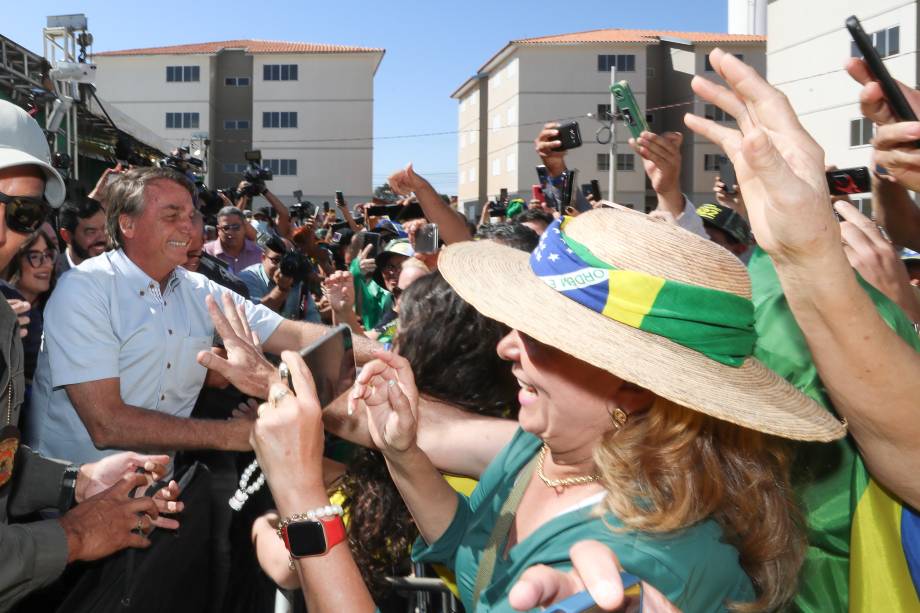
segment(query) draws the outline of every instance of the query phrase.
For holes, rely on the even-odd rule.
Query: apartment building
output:
[[[767,50],[769,80],[788,96],[803,125],[825,150],[827,163],[841,167],[866,166],[870,164],[873,124],[861,116],[858,100],[860,87],[842,68],[849,57],[860,55],[844,25],[847,17],[854,14],[859,18],[893,77],[915,87],[920,81],[920,64],[917,57],[920,4],[915,0],[851,0],[844,2],[829,0],[810,0],[806,2],[791,0],[771,0],[768,5],[769,36]],[[864,212],[868,212],[869,197],[860,202]]]
[[[766,38],[754,35],[640,30],[607,29],[509,41],[450,96],[458,101],[458,197],[468,211],[508,187],[509,193],[528,198],[536,178],[534,166],[539,163],[532,144],[544,122],[578,119],[584,143],[582,147],[567,153],[568,166],[579,169],[579,184],[598,178],[604,198],[610,198],[607,187],[610,164],[616,165],[614,200],[644,211],[655,204],[641,161],[628,146],[629,133],[622,123],[616,125],[617,160],[610,160],[610,145],[596,143],[595,132],[608,122],[590,118],[610,115],[610,67],[616,67],[616,79],[628,81],[653,131],[675,130],[684,132],[682,188],[695,202],[708,201],[720,161],[718,148],[701,138],[696,138],[682,124],[683,113],[692,112],[728,122],[732,119],[700,101],[695,101],[689,83],[696,73],[717,79],[708,62],[708,54],[716,45],[743,58],[764,74]]]
[[[372,193],[373,79],[384,53],[384,49],[271,41],[237,40],[95,53],[98,91],[114,106],[175,146],[190,146],[208,160],[207,182],[211,188],[237,185],[246,166],[245,151],[261,150],[263,165],[272,169],[274,176],[269,188],[287,203],[294,202],[293,191],[302,190],[304,198],[315,202],[333,199],[335,190],[341,190],[353,201],[370,199]]]

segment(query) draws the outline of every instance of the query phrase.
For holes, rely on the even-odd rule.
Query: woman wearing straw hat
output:
[[[552,226],[532,255],[486,241],[460,243],[444,249],[439,264],[445,279],[476,309],[514,329],[497,347],[521,383],[519,429],[482,475],[479,486],[468,500],[452,491],[417,444],[418,394],[406,361],[389,353],[364,367],[350,401],[352,409],[366,411],[370,435],[381,451],[422,535],[413,556],[453,567],[467,611],[511,611],[507,594],[524,570],[539,563],[567,570],[570,546],[586,538],[602,542],[613,550],[625,570],[659,591],[684,611],[779,609],[792,596],[804,546],[788,484],[788,459],[780,438],[826,441],[844,436],[843,425],[750,356],[754,341],[750,285],[743,267],[731,254],[702,238],[621,207],[591,212]],[[298,399],[276,388],[278,414],[268,411],[256,423],[253,443],[274,493],[281,513],[300,513],[297,500],[317,500],[315,467],[285,473],[280,448],[297,443],[281,415],[302,420],[315,413],[308,386],[302,383]],[[314,575],[322,568],[305,557],[298,564],[305,591],[329,589]]]

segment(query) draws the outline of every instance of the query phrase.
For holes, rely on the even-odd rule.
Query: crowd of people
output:
[[[576,191],[579,207],[560,210],[545,199],[484,204],[480,224],[471,223],[409,164],[389,177],[396,207],[336,202],[326,210],[293,213],[264,185],[241,184],[237,194],[259,193],[270,206],[256,209],[250,194],[236,197],[208,216],[189,177],[171,167],[116,167],[105,172],[89,198],[68,198],[38,123],[13,104],[0,101],[0,253],[8,308],[0,308],[4,421],[0,440],[0,610],[109,610],[99,603],[118,602],[124,610],[261,611],[277,606],[314,613],[403,611],[424,591],[453,595],[467,612],[540,610],[585,589],[601,611],[908,611],[920,608],[920,506],[915,398],[920,377],[920,212],[909,192],[920,189],[920,126],[894,118],[879,86],[860,59],[849,62],[865,116],[877,125],[873,148],[873,221],[827,190],[825,153],[804,129],[784,96],[741,60],[716,48],[708,58],[721,83],[696,76],[692,92],[734,118],[736,126],[687,114],[686,128],[718,145],[735,166],[737,185],[716,181],[711,202],[694,203],[681,191],[681,132],[643,133],[629,144],[642,160],[658,205],[649,215]],[[325,337],[335,325],[348,327],[359,372],[350,390],[323,406],[299,350]],[[567,171],[554,122],[535,138],[535,155],[554,178]],[[155,602],[142,602],[143,583],[157,587]],[[919,113],[920,91],[904,90]]]

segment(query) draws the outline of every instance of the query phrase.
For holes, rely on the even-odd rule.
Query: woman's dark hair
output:
[[[438,272],[419,278],[403,293],[400,304],[399,330],[396,341],[399,353],[409,361],[420,393],[483,414],[516,418],[518,385],[511,372],[511,365],[498,357],[495,347],[508,330],[505,326],[480,314],[460,298]],[[383,577],[405,575],[410,571],[409,550],[418,533],[410,514],[391,479],[381,453],[361,448],[349,463],[341,487],[349,517],[349,541],[357,564],[376,601],[384,600],[390,593]]]
[[[15,286],[21,275],[23,265],[22,262],[28,252],[32,249],[39,238],[44,238],[48,249],[56,253],[58,252],[58,245],[54,236],[44,227],[40,227],[28,237],[26,241],[20,246],[16,255],[10,262],[6,271],[6,276],[9,283]],[[55,286],[55,276],[52,269],[52,273],[50,281],[49,290],[37,298],[37,304],[32,304],[33,308],[37,306],[39,307],[47,300]],[[60,253],[57,257],[62,257]]]

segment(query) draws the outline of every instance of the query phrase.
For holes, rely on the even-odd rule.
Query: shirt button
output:
[[[161,399],[161,401],[165,400],[165,395],[161,395],[160,401]]]
[[[142,290],[140,290],[139,294],[142,296],[146,295],[144,294],[146,293]]]
[[[167,369],[171,368],[171,364],[169,363],[167,363]]]
[[[173,333],[173,332],[170,328],[168,331],[169,336],[170,335],[174,334]]]

